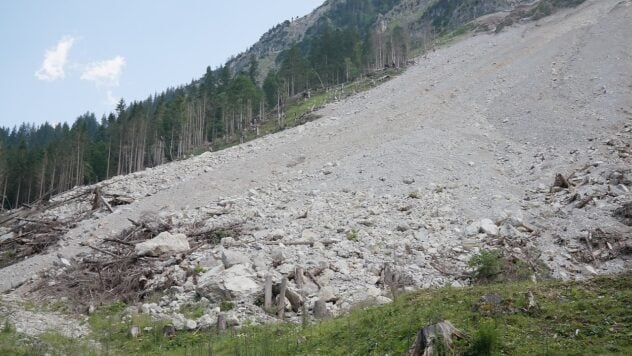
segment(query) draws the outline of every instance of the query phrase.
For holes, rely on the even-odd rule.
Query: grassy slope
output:
[[[123,306],[117,305],[101,310],[91,317],[90,323],[94,331],[94,337],[102,346],[100,353],[93,350],[88,353],[117,355],[130,354],[204,355],[268,355],[291,354],[324,355],[368,355],[403,354],[413,341],[416,331],[424,325],[444,319],[448,320],[471,336],[456,343],[454,354],[468,353],[476,339],[477,331],[485,327],[498,337],[494,353],[515,355],[534,354],[570,355],[591,354],[632,354],[632,272],[623,275],[603,277],[584,282],[546,282],[535,285],[527,282],[484,285],[465,288],[445,288],[420,291],[400,296],[396,302],[385,306],[360,308],[344,316],[303,327],[298,325],[273,325],[245,328],[220,337],[212,331],[181,332],[174,338],[165,338],[160,333],[162,324],[153,324],[145,318],[121,321]],[[11,330],[0,331],[0,354],[38,354],[49,348],[68,354],[85,354],[94,347],[51,334],[44,337],[44,347],[39,343],[37,348]],[[504,298],[500,307],[473,309],[482,295],[495,291]],[[542,308],[531,315],[521,310],[526,304],[525,294],[531,290]],[[154,331],[146,332],[136,340],[127,336],[130,325],[152,326]]]

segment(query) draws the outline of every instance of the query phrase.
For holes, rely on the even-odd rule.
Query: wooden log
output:
[[[284,319],[285,307],[285,297],[287,289],[287,286],[288,282],[286,277],[283,277],[281,284],[277,302],[277,315],[279,319]]]
[[[272,275],[268,274],[265,279],[264,290],[264,310],[269,313],[272,309]]]
[[[107,209],[112,213],[114,212],[113,208],[112,207],[105,199],[101,194],[100,199]]]
[[[312,272],[308,270],[306,273],[307,275],[318,288],[321,289],[322,287],[315,277],[312,273]]]
[[[296,292],[289,288],[287,288],[285,292],[285,296],[289,301],[293,312],[298,312],[303,304],[303,299],[300,295],[300,294]]]

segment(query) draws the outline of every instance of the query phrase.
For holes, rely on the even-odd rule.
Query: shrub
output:
[[[349,231],[346,236],[347,240],[352,241],[357,241],[358,237],[358,231],[355,229],[353,229]]]
[[[500,336],[495,324],[491,322],[485,322],[480,324],[474,335],[469,352],[470,355],[492,355],[496,354],[500,345]]]
[[[472,257],[469,262],[469,266],[475,269],[474,272],[474,277],[479,278],[477,279],[491,280],[501,272],[502,268],[502,261],[500,255],[497,251],[493,250],[482,250],[479,254]]]
[[[222,301],[220,305],[220,311],[228,311],[233,309],[234,307],[234,303],[229,301]]]

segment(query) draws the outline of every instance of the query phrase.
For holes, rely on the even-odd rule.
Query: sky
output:
[[[325,0],[232,0],[228,1],[196,0],[110,0],[106,1],[86,0],[0,0],[0,127],[13,127],[24,122],[37,124],[67,122],[71,123],[80,115],[89,111],[100,117],[112,111],[121,97],[127,102],[144,99],[167,88],[185,84],[202,76],[208,66],[214,68],[226,62],[229,57],[244,51],[258,40],[262,34],[275,25],[296,16],[303,16],[321,4]]]

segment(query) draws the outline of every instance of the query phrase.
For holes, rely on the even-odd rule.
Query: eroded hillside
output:
[[[498,34],[482,33],[426,55],[402,75],[369,91],[330,105],[318,112],[321,119],[229,149],[119,177],[99,184],[102,194],[132,198],[133,203],[94,211],[94,187],[79,188],[50,201],[57,210],[14,216],[16,226],[34,221],[80,220],[51,247],[0,269],[5,311],[17,310],[20,300],[68,300],[79,311],[106,305],[124,296],[131,313],[148,314],[157,319],[170,321],[177,329],[209,328],[221,317],[230,326],[276,319],[265,310],[266,279],[272,287],[269,296],[284,295],[279,302],[287,320],[340,314],[364,303],[388,303],[397,291],[449,285],[464,286],[472,281],[468,261],[482,250],[499,250],[505,262],[516,266],[515,273],[532,278],[584,279],[594,275],[630,270],[632,246],[630,220],[632,177],[630,146],[632,142],[632,52],[632,3],[628,0],[592,1],[535,22],[514,26]],[[16,243],[16,229],[2,232],[2,244]],[[37,333],[17,316],[13,320],[24,332]],[[201,307],[204,313],[193,316],[183,311],[192,305]],[[161,234],[165,241],[145,242]],[[42,324],[51,321],[41,312]],[[285,279],[287,292],[279,292]]]

